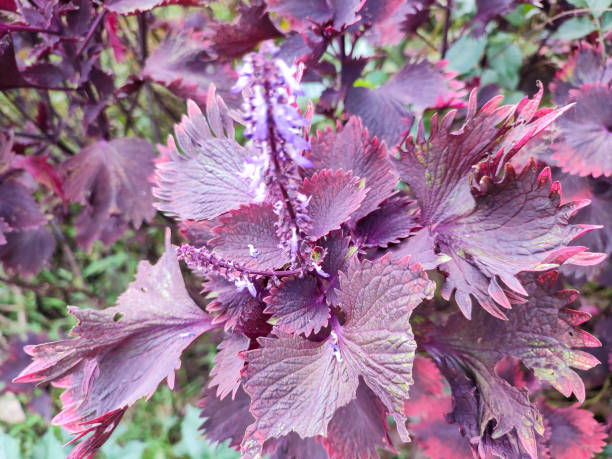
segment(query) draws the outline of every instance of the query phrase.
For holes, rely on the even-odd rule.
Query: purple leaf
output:
[[[435,285],[418,265],[409,266],[407,258],[397,263],[392,263],[388,256],[373,262],[352,263],[346,274],[340,272],[340,306],[346,317],[346,322],[338,331],[338,345],[340,353],[352,370],[363,377],[364,381],[381,400],[395,420],[402,441],[409,441],[409,436],[405,426],[404,401],[409,395],[409,387],[412,383],[412,364],[416,347],[409,322],[411,312],[425,299],[433,296]]]
[[[178,96],[187,99],[193,99],[201,105],[206,105],[209,86],[214,85],[219,93],[228,104],[233,107],[239,105],[239,98],[230,92],[236,78],[235,74],[229,66],[225,66],[215,61],[215,56],[208,51],[209,43],[200,32],[186,32],[168,36],[158,47],[154,49],[146,61],[142,76],[163,85]]]
[[[287,253],[279,246],[280,240],[275,228],[278,217],[274,212],[272,204],[266,202],[262,204],[251,204],[230,212],[219,219],[219,226],[213,228],[213,233],[217,236],[209,242],[215,253],[222,257],[250,268],[264,270],[281,267],[290,261]],[[257,251],[258,255],[253,255],[250,245]]]
[[[46,227],[40,226],[40,227],[18,231],[10,232],[5,234],[6,244],[0,246],[0,260],[5,270],[27,277],[37,274],[49,261],[55,249],[56,242],[52,234],[48,231]]]
[[[229,281],[224,278],[219,276],[214,276],[208,283],[204,285],[206,290],[216,293],[216,297],[212,302],[207,305],[207,310],[212,314],[217,314],[213,320],[213,324],[223,324],[225,329],[245,334],[250,338],[254,338],[267,335],[272,328],[267,322],[270,316],[263,313],[265,305],[256,298],[255,298],[245,289],[238,291],[234,283]]]
[[[361,381],[357,389],[356,398],[346,405],[338,409],[329,424],[327,437],[323,439],[323,444],[329,455],[329,459],[339,459],[351,457],[369,457],[378,458],[377,447],[397,452],[393,446],[388,433],[387,411],[377,396]]]
[[[408,63],[385,83],[376,89],[370,89],[362,87],[352,87],[348,90],[346,98],[346,110],[351,114],[361,117],[364,125],[370,131],[371,135],[385,141],[390,148],[395,147],[401,140],[401,135],[411,129],[415,115],[420,115],[427,108],[447,106],[464,106],[460,100],[465,94],[463,87],[458,81],[453,80],[454,74],[443,71],[444,61],[434,65],[425,60],[416,60]]]
[[[575,348],[596,347],[601,345],[595,337],[576,327],[590,318],[589,314],[564,308],[576,298],[578,292],[569,290],[554,291],[552,287],[558,276],[554,270],[543,274],[527,273],[521,275],[520,279],[529,296],[525,303],[517,305],[507,312],[507,320],[503,321],[489,315],[480,309],[476,310],[471,320],[464,319],[458,314],[449,321],[449,325],[435,333],[434,341],[444,342],[445,350],[457,350],[461,356],[469,356],[470,361],[477,359],[485,366],[492,368],[504,357],[511,356],[520,359],[525,366],[533,370],[536,378],[541,381],[546,381],[566,396],[570,396],[573,392],[580,401],[584,401],[585,394],[584,385],[581,379],[572,368],[587,370],[598,364],[598,360],[590,354]],[[432,344],[436,349],[439,344]]]
[[[360,183],[360,177],[356,177],[350,172],[345,172],[340,169],[334,172],[328,169],[324,169],[305,179],[300,191],[310,199],[307,209],[311,222],[304,230],[314,241],[326,235],[332,230],[339,229],[342,223],[346,222],[361,205],[369,190]]]
[[[419,227],[418,218],[419,209],[415,206],[415,202],[408,199],[402,196],[396,196],[385,201],[379,206],[381,207],[359,221],[356,228],[356,233],[363,247],[388,247],[389,244],[396,243],[412,234],[413,230]]]
[[[341,169],[346,172],[352,172],[353,176],[358,177],[364,181],[363,186],[369,190],[357,211],[352,214],[351,221],[355,222],[364,216],[377,209],[379,204],[392,195],[397,182],[397,178],[390,164],[386,147],[370,136],[367,129],[364,129],[359,118],[351,117],[346,125],[342,127],[338,125],[335,134],[330,128],[326,128],[323,134],[319,132],[316,138],[312,140],[309,159],[313,162],[315,170],[329,169],[334,170]]]
[[[517,106],[497,107],[500,98],[492,99],[476,114],[476,98],[471,96],[466,121],[460,129],[451,131],[454,113],[447,114],[440,124],[434,114],[431,133],[426,141],[421,125],[416,142],[410,139],[400,160],[395,161],[402,179],[406,181],[421,206],[422,223],[426,226],[440,252],[451,257],[452,261],[440,268],[449,275],[441,293],[448,299],[456,288],[455,299],[466,317],[470,317],[473,297],[492,314],[503,319],[504,314],[499,307],[510,308],[510,300],[499,281],[519,295],[526,294],[515,276],[522,271],[543,269],[552,264],[559,264],[586,248],[567,248],[570,242],[584,232],[596,228],[588,225],[569,225],[568,220],[586,202],[574,202],[560,205],[560,188],[557,182],[551,184],[549,169],[537,174],[535,163],[531,163],[517,175],[508,163],[501,179],[498,171],[527,140],[543,130],[563,111],[536,111],[542,91],[532,100],[523,99]],[[476,164],[491,150],[497,154],[478,165],[471,190],[468,177]],[[602,260],[599,254],[588,259],[593,264]]]
[[[557,74],[555,79],[551,84],[551,90],[556,104],[565,104],[570,102],[570,90],[579,88],[583,85],[588,85],[599,84],[605,86],[612,82],[612,58],[608,57],[605,61],[602,58],[602,54],[600,49],[596,49],[586,42],[581,42],[573,55],[568,58],[561,71]]]
[[[159,210],[183,220],[195,220],[210,219],[252,201],[244,179],[240,177],[245,159],[252,154],[234,140],[234,127],[226,106],[221,98],[215,95],[215,90],[212,86],[208,96],[207,116],[205,118],[195,103],[188,103],[189,117],[183,117],[181,124],[175,126],[175,133],[178,143],[178,149],[172,137],[168,137],[168,145],[156,166],[156,187],[153,194],[160,200],[155,204]]]
[[[337,31],[348,25],[355,23],[361,17],[357,14],[363,4],[363,0],[270,0],[268,9],[277,14],[284,17],[290,22],[292,30],[296,30],[301,32],[313,26],[313,24],[324,25],[328,24]]]
[[[0,196],[2,196],[0,203],[0,218],[4,222],[5,232],[12,231],[17,231],[36,228],[46,223],[46,219],[44,215],[40,210],[33,196],[26,186],[16,179],[8,178],[0,182]]]
[[[359,12],[361,20],[350,28],[357,30],[358,26],[363,26],[367,29],[365,36],[369,41],[376,45],[397,45],[404,36],[404,31],[402,25],[407,17],[417,14],[422,8],[423,4],[423,0],[366,0],[363,7]]]
[[[135,280],[119,298],[117,306],[101,310],[85,310],[71,307],[70,311],[79,321],[72,331],[74,338],[25,348],[33,357],[33,362],[16,378],[15,382],[50,382],[67,389],[62,395],[63,411],[55,417],[53,422],[72,432],[81,432],[89,422],[98,423],[98,418],[104,418],[126,408],[142,397],[150,397],[163,379],[167,379],[170,387],[174,385],[175,369],[180,366],[180,355],[187,346],[202,333],[214,328],[209,317],[193,302],[185,287],[174,249],[170,244],[168,233],[165,252],[156,265],[141,261]]]
[[[287,333],[310,335],[312,333],[318,333],[321,328],[327,326],[330,315],[330,310],[325,300],[325,296],[318,286],[317,278],[307,275],[301,278],[297,277],[283,280],[279,286],[271,288],[270,295],[265,300],[267,306],[264,312],[271,314],[275,328]]]
[[[135,138],[117,138],[110,141],[101,140],[83,150],[63,163],[63,170],[67,177],[64,185],[67,199],[71,202],[76,202],[86,205],[79,217],[77,240],[82,247],[89,248],[94,241],[101,238],[107,242],[118,239],[129,222],[137,229],[145,221],[150,220],[155,214],[149,181],[154,167],[153,159],[155,155],[152,145],[147,141]]]
[[[590,200],[591,204],[581,209],[572,220],[573,224],[588,223],[602,225],[602,229],[585,233],[577,238],[574,242],[576,245],[589,247],[592,251],[605,253],[609,256],[612,252],[612,236],[610,232],[612,228],[609,224],[612,219],[612,179],[604,177],[595,178],[591,177],[581,177],[563,173],[559,170],[554,171],[555,178],[559,180],[563,188],[563,201],[568,202],[586,199]],[[609,285],[610,279],[610,263],[602,263],[594,266],[562,265],[562,273],[571,275],[575,279],[597,280],[601,283]]]
[[[163,6],[176,4],[184,6],[203,6],[206,2],[203,0],[112,0],[107,4],[105,6],[110,12],[123,15],[129,15],[143,13],[158,7]]]
[[[612,148],[612,87],[600,85],[584,85],[578,90],[570,90],[570,101],[577,104],[557,122],[560,136],[552,146],[553,151],[552,160],[566,172],[583,176],[591,174],[595,177],[604,176],[612,176],[612,160],[609,154]]]
[[[278,331],[278,338],[259,338],[261,348],[246,352],[247,362],[245,388],[252,398],[250,410],[256,421],[249,427],[242,443],[242,452],[245,457],[255,456],[261,449],[266,439],[285,436],[293,431],[303,438],[327,434],[327,425],[338,408],[347,404],[355,397],[358,381],[357,376],[342,362],[337,359],[334,349],[328,340],[317,342],[307,340],[297,335],[291,335]]]
[[[283,37],[283,34],[274,26],[265,10],[265,3],[257,3],[252,6],[239,5],[240,16],[237,21],[231,24],[223,23],[215,24],[211,25],[214,32],[212,38],[213,43],[212,48],[222,59],[230,59],[239,57],[250,51],[260,42],[265,40]]]
[[[269,459],[305,458],[312,459],[328,459],[328,455],[320,442],[318,438],[307,438],[303,439],[293,432],[278,439],[271,439],[267,441],[264,446],[264,453],[270,453]]]
[[[254,419],[249,411],[250,399],[241,386],[239,387],[233,398],[227,397],[222,400],[216,397],[214,391],[208,390],[204,398],[200,400],[199,405],[202,410],[201,417],[207,418],[200,428],[209,441],[217,443],[222,443],[229,439],[229,447],[235,447],[239,446],[243,438],[248,425],[252,423]]]
[[[22,339],[18,334],[10,335],[9,343],[6,355],[0,354],[0,380],[4,385],[0,392],[9,391],[15,393],[25,393],[32,392],[35,388],[34,384],[20,384],[11,382],[31,361],[31,357],[23,350],[24,346],[40,344],[48,341],[48,336],[42,333],[36,334],[32,332],[28,332]]]
[[[241,380],[241,371],[244,366],[244,360],[238,356],[239,353],[248,349],[250,341],[245,335],[237,333],[231,333],[225,337],[223,341],[217,346],[217,353],[214,358],[214,365],[210,373],[211,379],[208,387],[218,386],[216,396],[222,400],[231,392],[234,399],[236,395],[236,392],[240,386]]]
[[[322,280],[326,288],[326,299],[330,305],[337,306],[339,302],[338,294],[339,280],[339,272],[347,269],[348,265],[350,238],[344,237],[341,231],[334,231],[322,240],[317,242],[327,253],[321,264],[322,270],[330,276]]]
[[[605,426],[596,421],[592,413],[584,409],[580,409],[577,404],[564,408],[558,408],[547,404],[544,400],[540,399],[537,404],[545,420],[547,442],[551,459],[590,459],[597,453],[601,452],[606,444],[607,435]]]

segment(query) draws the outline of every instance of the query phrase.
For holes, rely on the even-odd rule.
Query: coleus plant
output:
[[[311,135],[312,104],[302,114],[296,104],[303,69],[281,60],[282,50],[268,43],[245,58],[232,91],[243,94],[242,118],[246,143],[238,143],[234,115],[211,84],[203,113],[194,101],[157,158],[153,192],[159,210],[182,221],[182,230],[191,241],[175,248],[166,235],[166,251],[155,265],[141,261],[135,280],[112,307],[104,310],[69,309],[78,321],[70,339],[26,347],[33,360],[14,381],[48,383],[64,388],[62,411],[52,420],[83,440],[70,454],[71,458],[91,457],[110,436],[129,406],[142,397],[150,397],[164,378],[172,388],[182,352],[203,333],[223,327],[225,335],[216,355],[209,386],[201,402],[205,435],[240,449],[243,457],[377,457],[377,448],[395,450],[394,441],[410,441],[410,431],[434,458],[447,455],[433,426],[456,445],[456,454],[513,457],[588,457],[603,447],[603,429],[588,412],[572,406],[564,411],[528,397],[544,384],[584,402],[584,385],[573,369],[586,370],[598,364],[597,358],[577,348],[599,346],[598,340],[579,327],[590,315],[567,308],[577,294],[554,286],[561,264],[595,265],[606,256],[571,244],[574,239],[598,226],[570,223],[571,217],[589,201],[562,202],[561,186],[532,160],[519,171],[510,163],[518,151],[570,108],[539,108],[544,89],[514,105],[502,105],[498,96],[479,108],[473,91],[461,121],[454,109],[441,118],[433,115],[428,134],[422,121],[401,144],[380,142],[357,116]],[[205,280],[203,288],[211,297],[205,311],[201,310],[187,292],[178,261]],[[279,1],[270,5],[291,14],[297,2]],[[504,370],[511,375],[530,370],[531,384],[523,378],[503,378]],[[443,395],[444,376],[453,396]],[[577,432],[568,438],[558,439],[563,431]],[[416,357],[417,349],[432,358]],[[560,441],[572,445],[564,452]]]

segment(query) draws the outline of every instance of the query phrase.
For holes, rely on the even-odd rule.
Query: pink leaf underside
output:
[[[359,208],[351,216],[351,222],[354,223],[371,212],[377,209],[379,204],[392,195],[397,181],[397,177],[393,170],[389,160],[386,147],[373,138],[369,136],[367,129],[364,129],[360,119],[352,116],[344,127],[338,126],[335,133],[329,128],[312,140],[312,150],[309,157],[313,163],[315,171],[326,169],[337,170],[341,169],[346,172],[352,172],[353,176],[358,177],[363,181],[363,185],[368,191]],[[339,150],[342,154],[338,154]]]
[[[447,392],[447,386],[439,370],[431,359],[417,356],[414,361],[413,371],[414,383],[410,390],[410,397],[405,403],[405,412],[411,419],[409,423],[409,430],[414,437],[419,447],[432,459],[471,459],[473,456],[466,438],[461,435],[458,424],[447,421],[446,417],[452,410],[452,403],[451,396]]]
[[[166,39],[152,51],[145,63],[142,76],[163,85],[178,96],[187,99],[193,99],[201,105],[207,104],[209,86],[214,85],[225,101],[232,107],[238,107],[240,98],[230,91],[236,79],[235,73],[229,65],[224,65],[217,61],[215,52],[209,49],[210,42],[203,33],[193,32],[179,32],[168,35]]]
[[[560,138],[552,145],[553,152],[552,158],[555,163],[563,168],[565,172],[582,176],[592,175],[595,177],[604,176],[608,177],[612,175],[612,159],[610,153],[612,149],[612,87],[600,85],[587,85],[570,92],[570,101],[577,104],[557,122]]]
[[[377,447],[388,450],[395,451],[388,433],[387,411],[380,400],[364,382],[360,381],[356,394],[356,398],[346,405],[337,410],[329,424],[327,437],[322,439],[330,459],[341,459],[351,457],[373,457],[378,458]]]
[[[356,228],[357,237],[362,241],[362,245],[366,247],[386,247],[390,244],[398,243],[402,239],[408,237],[420,225],[418,221],[418,208],[414,202],[405,197],[399,196],[388,199],[383,202],[379,208],[359,221]]]
[[[213,327],[209,317],[199,309],[186,291],[174,249],[167,240],[166,251],[155,266],[141,261],[135,280],[119,298],[116,306],[102,310],[87,310],[71,307],[70,311],[79,321],[72,331],[73,339],[39,345],[26,349],[33,357],[33,361],[15,380],[21,382],[52,382],[59,387],[68,389],[61,396],[64,407],[63,411],[55,417],[54,422],[73,432],[81,431],[85,422],[108,415],[112,412],[126,408],[142,397],[150,397],[162,380],[167,378],[170,388],[174,383],[174,370],[180,366],[180,354],[198,336]]]
[[[308,214],[312,221],[306,229],[307,234],[314,240],[319,239],[335,229],[339,229],[341,224],[347,221],[364,200],[369,190],[359,184],[360,178],[355,176],[350,172],[344,172],[340,170],[333,172],[328,168],[316,173],[310,178],[305,179],[300,191],[310,199],[307,209]]]
[[[153,172],[155,152],[151,144],[147,141],[135,138],[119,138],[109,141],[99,141],[83,150],[63,163],[63,170],[66,175],[64,188],[67,199],[71,202],[78,202],[85,205],[77,221],[77,240],[82,247],[87,248],[97,239],[103,239],[108,243],[121,236],[128,222],[137,228],[145,221],[150,220],[155,214],[149,178]]]
[[[105,414],[82,424],[81,430],[75,433],[76,437],[71,442],[78,440],[88,435],[90,435],[74,448],[67,457],[67,459],[80,459],[93,457],[98,450],[112,434],[119,423],[127,408],[122,408]]]
[[[156,186],[153,192],[158,200],[156,205],[159,210],[183,220],[205,220],[214,218],[241,205],[250,203],[253,199],[248,193],[243,179],[238,175],[243,171],[244,161],[251,153],[234,140],[234,125],[222,100],[212,89],[209,93],[209,101],[206,118],[194,103],[189,103],[189,116],[184,116],[181,123],[175,127],[178,149],[172,137],[168,137],[168,145],[165,151],[166,155],[158,160],[156,167]]]
[[[238,447],[243,439],[246,429],[254,420],[249,410],[250,402],[250,398],[240,385],[233,397],[226,397],[222,400],[216,397],[214,390],[208,389],[204,398],[200,400],[199,405],[202,410],[201,416],[207,420],[200,427],[208,441],[220,444],[229,440],[228,447]]]
[[[540,399],[538,405],[544,418],[547,433],[550,458],[561,459],[591,459],[595,453],[601,452],[605,446],[607,436],[606,427],[595,420],[593,415],[590,411],[578,408],[578,403],[566,408],[557,408],[549,405]]]
[[[213,233],[217,236],[209,242],[215,253],[221,257],[254,269],[267,270],[281,267],[290,261],[288,252],[280,247],[280,239],[274,226],[278,219],[271,204],[266,202],[261,204],[251,204],[230,212],[219,219],[219,226],[213,228]],[[249,244],[259,253],[254,256]]]
[[[320,329],[327,325],[330,315],[330,311],[325,299],[325,295],[320,289],[316,278],[310,275],[306,275],[301,278],[297,277],[283,280],[279,286],[271,289],[270,294],[265,300],[267,306],[264,312],[271,314],[275,328],[287,333],[310,335],[312,333],[318,333]]]
[[[272,0],[268,2],[268,10],[277,14],[285,18],[290,22],[292,30],[296,30],[302,32],[312,27],[313,22],[319,24],[323,24],[331,22],[332,27],[336,30],[341,30],[342,26],[350,25],[358,21],[360,17],[358,13],[363,4],[363,0],[336,0],[332,1],[320,0]]]
[[[18,334],[10,335],[8,346],[5,353],[0,353],[0,380],[3,384],[3,388],[1,392],[9,391],[15,393],[31,393],[35,388],[34,384],[12,383],[13,379],[18,376],[23,369],[31,363],[31,357],[24,351],[24,347],[40,344],[49,341],[48,335],[41,333],[37,334],[29,331],[23,338]]]
[[[373,262],[353,263],[346,275],[340,274],[340,304],[346,316],[346,324],[335,327],[337,337],[335,345],[333,335],[322,341],[316,342],[278,331],[278,338],[260,338],[261,348],[246,352],[247,361],[245,389],[252,397],[251,411],[256,420],[249,428],[242,446],[243,454],[249,457],[257,454],[267,439],[282,436],[294,431],[303,438],[327,434],[328,425],[337,409],[348,404],[355,396],[360,375],[398,421],[402,438],[407,441],[407,433],[404,425],[403,400],[408,396],[415,345],[408,320],[411,312],[424,298],[433,295],[434,285],[417,266],[409,267],[408,260],[393,265],[387,258]],[[269,381],[277,381],[271,387]]]
[[[241,371],[244,366],[244,360],[239,357],[239,353],[248,349],[250,341],[248,337],[239,333],[231,333],[225,337],[223,341],[217,346],[217,353],[214,358],[214,365],[210,373],[211,379],[208,387],[217,386],[216,396],[221,399],[225,398],[229,393],[234,398],[241,382]]]
[[[123,15],[131,15],[146,12],[158,7],[176,4],[184,6],[200,6],[205,4],[205,0],[112,0],[107,4],[105,6],[110,12]]]
[[[440,65],[435,65],[425,60],[415,60],[409,62],[385,83],[376,89],[371,89],[363,87],[349,87],[346,98],[346,109],[350,114],[361,117],[364,125],[369,130],[371,135],[385,141],[389,147],[395,147],[401,140],[403,134],[411,129],[415,115],[421,115],[426,108],[438,105],[464,106],[461,99],[465,94],[462,84],[451,79],[452,75],[443,71]]]
[[[253,297],[246,289],[238,291],[234,283],[229,281],[222,277],[218,276],[211,276],[209,282],[203,285],[206,290],[215,294],[215,298],[206,307],[207,311],[214,315],[213,324],[223,324],[225,330],[230,330],[236,332],[245,334],[251,338],[267,335],[272,328],[268,321],[270,316],[264,313],[265,304],[258,299]]]

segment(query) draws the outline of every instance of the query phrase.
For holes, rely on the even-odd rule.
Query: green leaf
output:
[[[570,3],[579,8],[589,8],[593,17],[600,18],[606,8],[610,8],[612,4],[612,0],[569,0],[569,4]]]
[[[581,38],[596,30],[596,27],[591,18],[585,16],[579,17],[572,18],[564,22],[553,35],[553,38],[564,40],[573,40]]]
[[[460,74],[468,73],[477,67],[487,44],[487,37],[483,36],[478,38],[471,37],[468,33],[457,40],[449,49],[445,57],[449,62],[447,69],[456,71]]]
[[[101,259],[93,262],[90,264],[83,270],[82,275],[87,278],[88,277],[99,274],[112,269],[115,269],[123,265],[127,261],[128,257],[127,253],[123,252],[120,252],[113,255]]]
[[[178,455],[182,455],[192,459],[237,459],[240,457],[239,453],[229,448],[225,445],[212,446],[199,432],[199,427],[204,421],[199,417],[200,413],[199,409],[191,405],[187,405],[184,419],[181,423],[181,440],[174,448],[174,453]]]
[[[34,446],[32,450],[32,459],[50,459],[61,458],[67,456],[72,448],[68,447],[64,448],[62,442],[55,436],[53,428],[49,428]]]
[[[19,443],[16,439],[1,431],[0,432],[0,459],[19,459],[24,458],[20,451]]]
[[[523,58],[520,48],[514,43],[507,41],[497,41],[493,40],[487,51],[487,59],[490,66],[497,75],[497,81],[493,81],[506,89],[515,89],[519,81],[519,72]]]

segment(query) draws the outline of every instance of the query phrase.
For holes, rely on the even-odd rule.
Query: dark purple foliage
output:
[[[68,310],[78,321],[69,339],[27,345],[30,365],[13,349],[0,369],[7,391],[46,382],[62,389],[62,411],[52,420],[82,440],[69,456],[74,459],[92,457],[114,431],[128,408],[141,398],[149,398],[165,378],[172,389],[183,351],[202,334],[218,328],[220,342],[200,405],[206,438],[239,449],[244,458],[318,458],[377,457],[382,449],[395,454],[411,436],[428,457],[587,458],[604,448],[604,427],[584,408],[551,406],[541,398],[551,388],[582,403],[590,394],[577,371],[590,371],[599,361],[584,349],[601,343],[582,327],[591,314],[570,308],[579,292],[562,289],[559,272],[601,280],[608,271],[597,266],[612,250],[610,224],[611,65],[597,48],[582,43],[552,84],[553,99],[566,107],[540,108],[545,88],[515,104],[501,106],[502,95],[478,103],[478,81],[460,82],[443,59],[433,62],[411,53],[388,80],[374,88],[362,85],[364,73],[386,68],[389,45],[405,44],[404,38],[437,18],[453,19],[453,2],[378,0],[271,0],[232,3],[232,22],[221,21],[197,0],[117,0],[102,2],[0,2],[12,15],[0,23],[0,88],[24,120],[4,119],[0,136],[0,262],[8,274],[35,275],[52,258],[57,240],[67,254],[75,244],[87,250],[98,240],[109,246],[133,227],[136,241],[143,241],[157,210],[174,219],[186,243],[174,248],[167,229],[165,252],[155,265],[142,261],[134,280],[111,308]],[[521,1],[478,1],[476,14],[462,30],[478,34]],[[170,21],[151,12],[170,4],[193,7],[193,16]],[[325,86],[320,99],[303,110],[301,80]],[[609,315],[602,314],[593,328],[605,344],[599,357],[609,358]],[[179,261],[202,281],[201,297],[184,281]],[[55,92],[60,92],[68,117],[58,116]],[[140,137],[146,123],[158,147]],[[448,23],[444,28],[441,55],[449,49]],[[361,39],[375,51],[360,55]],[[447,111],[429,117],[430,108]]]

